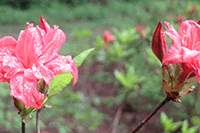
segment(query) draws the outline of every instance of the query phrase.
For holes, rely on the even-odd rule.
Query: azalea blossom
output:
[[[39,28],[38,26],[34,27],[32,23],[26,27],[26,29],[21,31],[17,41],[13,37],[7,36],[0,39],[0,82],[9,82],[11,91],[10,95],[19,100],[24,104],[26,108],[30,107],[40,109],[42,105],[44,98],[44,94],[37,91],[36,87],[38,81],[42,79],[48,85],[53,78],[60,73],[65,71],[70,72],[73,76],[73,86],[77,82],[78,78],[78,71],[75,62],[71,59],[65,56],[59,55],[58,52],[60,48],[65,41],[66,37],[64,31],[60,30],[58,26],[54,26],[53,30],[48,23],[44,20],[42,16],[40,17],[41,23]]]
[[[172,28],[168,22],[165,22],[165,24],[168,29],[168,30],[164,32],[164,33],[172,39],[172,44],[164,58],[162,62],[164,65],[168,64],[172,64],[179,63],[182,65],[185,70],[185,74],[187,70],[188,75],[189,74],[193,71],[200,80],[200,73],[198,72],[200,67],[199,63],[200,47],[200,26],[195,22],[191,20],[188,20],[181,23],[178,33],[173,27]]]
[[[158,25],[154,32],[151,45],[152,50],[154,53],[162,63],[162,83],[163,89],[168,97],[172,98],[175,101],[181,101],[178,98],[187,94],[192,91],[194,87],[193,86],[197,80],[198,77],[200,83],[200,31],[199,20],[197,23],[191,20],[187,20],[183,22],[182,22],[178,31],[178,32],[167,22],[164,23],[165,25],[168,29],[167,31],[163,31],[162,24],[163,23],[159,21]],[[168,51],[167,49],[167,45],[164,34],[170,37],[172,41],[172,45],[170,47]]]

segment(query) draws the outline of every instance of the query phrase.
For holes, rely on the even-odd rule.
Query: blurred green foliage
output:
[[[173,119],[172,118],[168,118],[166,114],[163,112],[161,112],[160,115],[161,122],[163,126],[164,132],[164,133],[168,133],[172,132],[172,133],[177,131],[179,127],[180,128],[181,126],[181,133],[197,133],[198,129],[199,131],[199,126],[197,126],[189,127],[189,124],[187,120],[177,122],[173,122]],[[195,119],[199,119],[197,118],[192,118]]]
[[[119,27],[124,26],[124,22],[117,22],[115,18],[120,18],[124,21],[131,21],[132,19],[137,21],[131,23],[144,24],[148,24],[152,28],[158,20],[158,15],[160,20],[165,21],[165,20],[169,21],[177,19],[180,14],[184,14],[187,19],[191,19],[192,16],[188,13],[190,9],[191,2],[188,1],[182,2],[175,0],[166,0],[162,1],[156,0],[151,1],[147,0],[140,1],[138,0],[134,0],[130,2],[119,0],[111,0],[106,2],[106,5],[102,5],[100,1],[105,1],[103,0],[96,0],[96,2],[92,2],[87,0],[73,0],[69,1],[55,0],[52,1],[48,0],[41,0],[37,1],[33,0],[25,0],[21,1],[9,0],[9,2],[5,1],[0,1],[0,23],[5,24],[24,23],[25,21],[34,22],[38,22],[38,16],[42,14],[46,19],[53,21],[66,21],[89,20],[99,20],[100,23],[110,25],[115,25]],[[196,14],[193,18],[197,21],[199,14],[200,6],[196,0],[192,2],[193,5],[197,5],[197,9]],[[27,3],[27,7],[26,7],[21,11],[22,3]]]
[[[161,112],[160,116],[161,122],[163,126],[164,130],[165,133],[175,132],[182,124],[182,122],[173,122],[173,120],[171,117],[170,120],[164,112]]]

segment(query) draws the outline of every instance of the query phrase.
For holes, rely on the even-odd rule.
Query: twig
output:
[[[110,133],[117,133],[117,128],[121,114],[122,114],[122,109],[124,109],[120,106],[117,111],[116,115],[114,119],[112,132]]]
[[[37,109],[36,116],[36,125],[37,133],[40,133],[39,120],[39,114],[41,110],[40,108],[38,111]]]
[[[22,119],[22,133],[25,133],[25,124]]]
[[[153,114],[156,114],[158,110],[162,107],[167,103],[173,99],[170,99],[172,98],[166,97],[166,99],[161,102],[148,116],[132,131],[132,133],[136,133],[149,119],[153,116],[155,115]]]

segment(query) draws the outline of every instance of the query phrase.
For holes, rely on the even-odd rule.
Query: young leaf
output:
[[[200,124],[200,118],[197,116],[193,116],[191,119],[192,123],[195,125],[196,125]]]
[[[129,67],[126,73],[126,77],[127,79],[131,79],[134,75],[135,77],[135,70],[133,66],[129,66]]]
[[[189,125],[187,120],[185,120],[184,119],[183,124],[181,129],[182,133],[187,133]]]
[[[71,74],[72,73],[66,72],[64,72],[60,74],[54,77],[54,78],[50,83],[50,87],[49,96],[57,95],[59,93],[70,84],[73,78]],[[77,68],[80,67],[83,62],[89,54],[90,52],[94,50],[94,48],[92,48],[87,50],[86,50],[81,53],[74,58],[73,60],[76,62]]]
[[[177,130],[182,124],[181,120],[180,122],[175,122],[171,124],[170,131],[173,132]]]
[[[114,75],[115,77],[124,87],[129,88],[129,86],[123,74],[124,73],[119,72],[118,70],[114,70]]]
[[[160,115],[161,123],[163,123],[168,120],[168,119],[167,115],[163,112],[162,111]]]
[[[165,113],[163,112],[161,112],[160,116],[161,122],[164,128],[164,131],[169,132],[170,130],[171,125],[172,121],[172,119],[169,119]]]
[[[195,126],[190,128],[189,128],[187,133],[196,133],[198,131],[199,127],[200,126]]]
[[[77,68],[79,68],[88,55],[96,48],[92,48],[87,50],[86,50],[82,52],[78,55],[75,57],[74,58],[73,60],[77,63],[76,64]]]
[[[199,130],[199,126],[196,126],[189,128],[187,133],[195,133]]]
[[[128,50],[122,51],[121,57],[123,58],[127,58],[126,57],[131,55],[132,54],[136,52],[137,51],[133,48]]]
[[[70,74],[72,73],[66,72],[64,72],[60,74],[54,77],[54,78],[50,83],[50,87],[49,96],[57,95],[59,93],[70,84],[73,78],[74,77]]]

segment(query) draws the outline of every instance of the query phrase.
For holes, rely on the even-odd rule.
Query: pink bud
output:
[[[115,36],[113,36],[110,32],[106,31],[105,31],[103,35],[103,39],[105,42],[109,42],[111,45],[115,40]]]
[[[153,34],[151,45],[151,48],[154,53],[161,62],[162,62],[164,56],[167,52],[167,45],[164,34],[163,33],[162,23],[163,22],[159,21],[157,26]]]

